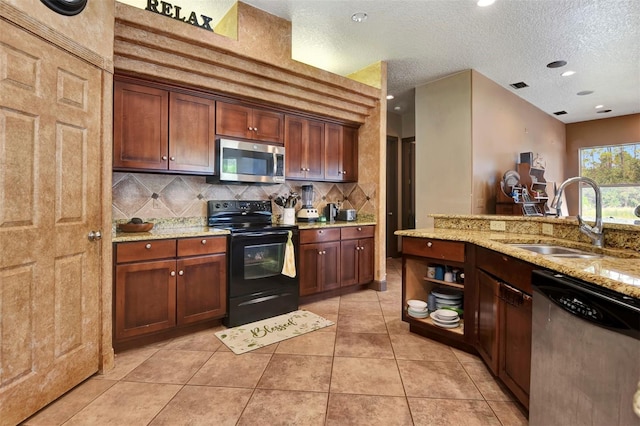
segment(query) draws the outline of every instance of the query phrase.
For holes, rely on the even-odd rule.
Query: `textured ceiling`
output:
[[[568,123],[640,112],[640,0],[498,0],[491,7],[481,8],[472,0],[243,0],[248,4],[292,22],[293,59],[342,75],[347,75],[379,60],[388,62],[388,92],[397,95],[396,99],[387,103],[391,112],[396,105],[401,107],[400,113],[412,111],[412,88],[462,70],[474,69],[548,113],[564,110],[568,113],[557,118]],[[358,24],[352,22],[351,15],[356,12],[367,12],[368,20]],[[564,68],[548,69],[545,64],[556,60],[565,60],[569,63]],[[531,86],[515,91],[509,84],[522,81]],[[606,114],[596,113],[595,106],[601,104],[612,112]],[[567,69],[577,73],[567,78],[559,75]],[[588,90],[595,92],[586,96],[577,96],[578,92]],[[217,0],[222,8],[229,4],[229,0]]]

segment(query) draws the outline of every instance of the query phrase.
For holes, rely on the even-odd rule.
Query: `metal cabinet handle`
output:
[[[176,273],[175,271],[171,271],[170,276],[175,277]]]
[[[181,269],[178,273],[178,275],[183,276],[184,275],[184,271],[182,270]]]
[[[342,174],[346,175],[348,173],[346,172],[348,171],[344,170],[343,169]]]
[[[318,233],[321,234],[323,233],[323,230],[319,230]]]
[[[202,241],[201,239],[201,244],[205,245],[207,242],[206,238],[205,240],[204,238]]]
[[[250,125],[248,128],[249,131],[253,131],[253,129]]]
[[[256,128],[252,129],[256,132],[258,132],[258,128]]]
[[[428,243],[427,241],[427,247],[431,248],[433,244],[433,243],[429,241]]]
[[[88,235],[88,239],[91,241],[96,241],[101,240],[102,236],[100,231],[90,231]]]
[[[161,156],[162,160],[166,161],[168,158],[167,156],[162,156],[162,158]]]
[[[360,227],[357,228],[358,231],[362,231],[362,228]]]
[[[146,250],[147,249],[151,249],[152,245],[149,243],[145,245]]]
[[[170,156],[170,161],[175,161],[175,157],[173,155],[171,158]]]

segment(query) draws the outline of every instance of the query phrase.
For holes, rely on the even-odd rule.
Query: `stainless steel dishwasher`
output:
[[[633,401],[640,379],[640,300],[608,289],[548,271],[533,271],[532,354],[529,420],[531,426],[572,425],[640,425],[640,418],[633,411]]]

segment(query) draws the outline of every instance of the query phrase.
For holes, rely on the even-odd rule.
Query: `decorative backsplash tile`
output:
[[[143,219],[158,218],[206,217],[207,213],[206,201],[215,199],[264,200],[271,199],[280,195],[287,195],[291,190],[301,195],[301,186],[309,182],[288,181],[284,184],[271,185],[245,184],[208,184],[203,176],[196,176],[113,172],[113,201],[112,208],[114,221],[119,221],[133,217],[139,217]],[[376,216],[376,184],[312,182],[314,189],[313,206],[320,210],[329,202],[338,203],[340,208],[355,208],[359,215]],[[273,203],[274,214],[281,214],[281,208]],[[295,207],[300,208],[301,202]]]

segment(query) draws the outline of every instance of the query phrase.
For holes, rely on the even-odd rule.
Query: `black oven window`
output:
[[[285,247],[285,243],[276,243],[272,244],[266,244],[246,246],[244,250],[244,276],[245,280],[251,280],[263,278],[281,274],[283,265]]]

